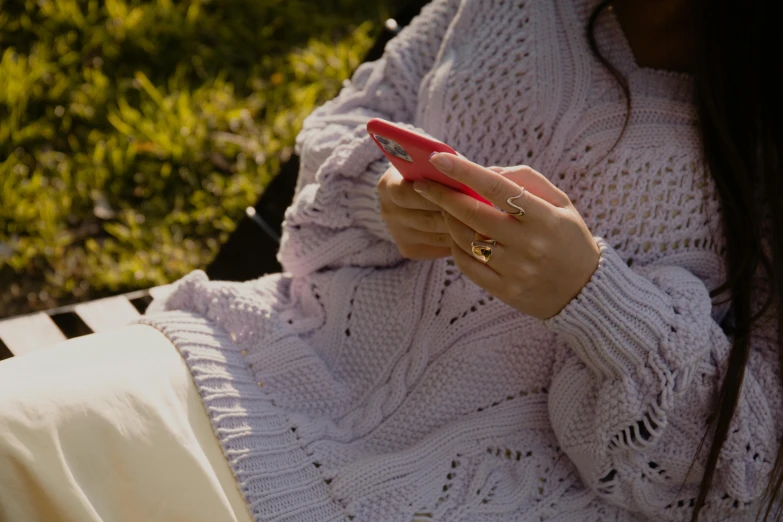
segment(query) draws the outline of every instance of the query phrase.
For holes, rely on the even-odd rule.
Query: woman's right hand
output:
[[[446,226],[440,207],[430,202],[414,191],[412,182],[405,180],[394,167],[390,167],[380,178],[377,187],[380,197],[381,215],[402,255],[408,259],[421,260],[428,260],[451,256],[450,241],[451,237]]]

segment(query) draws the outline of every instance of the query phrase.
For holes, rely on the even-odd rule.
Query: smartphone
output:
[[[425,178],[443,184],[492,206],[490,202],[481,196],[468,186],[456,181],[437,170],[429,161],[430,155],[434,152],[443,152],[457,155],[456,151],[446,144],[382,119],[374,118],[367,123],[367,131],[392,164],[406,180],[413,181]]]

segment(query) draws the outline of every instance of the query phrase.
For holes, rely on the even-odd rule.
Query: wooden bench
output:
[[[45,349],[67,339],[91,333],[106,331],[130,324],[142,314],[154,298],[161,298],[171,290],[170,284],[147,290],[143,290],[97,300],[11,318],[0,321],[0,360],[16,355],[20,355],[35,350]]]

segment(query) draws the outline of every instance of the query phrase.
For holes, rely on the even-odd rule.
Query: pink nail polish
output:
[[[453,165],[453,161],[448,153],[444,153],[440,154],[434,152],[430,157],[430,162],[437,168],[442,171],[448,172],[452,169]]]

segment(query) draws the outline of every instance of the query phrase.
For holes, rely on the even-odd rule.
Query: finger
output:
[[[514,213],[518,210],[508,204],[506,200],[511,197],[516,197],[521,193],[520,186],[524,187],[529,190],[524,184],[517,183],[496,172],[476,164],[464,158],[445,153],[437,153],[430,158],[431,163],[447,176],[470,187],[497,207],[509,213]],[[519,205],[519,201],[523,200],[529,207],[523,207],[526,213],[530,215],[528,221],[533,220],[538,215],[544,213],[551,204],[539,198],[529,198],[524,194],[519,200],[515,200],[515,204]]]
[[[551,183],[544,175],[525,165],[504,168],[500,175],[520,186],[525,187],[526,191],[554,206],[563,208],[571,204],[567,194]],[[515,199],[514,204],[520,204]]]
[[[519,234],[521,225],[518,220],[474,198],[436,182],[429,181],[425,183],[417,182],[416,186],[422,190],[421,194],[441,208],[446,212],[472,229],[484,235],[507,243]]]
[[[443,215],[441,211],[419,210],[403,208],[401,207],[394,212],[393,218],[400,224],[406,227],[426,232],[448,232]]]
[[[447,247],[450,245],[451,237],[447,231],[443,232],[427,232],[405,227],[390,227],[397,242],[409,245],[424,245],[442,247]]]
[[[427,245],[412,245],[407,247],[406,247],[404,253],[401,248],[401,252],[405,258],[415,260],[430,260],[448,257],[452,255],[450,246],[446,247],[435,247]]]
[[[451,251],[453,259],[462,272],[478,285],[489,292],[496,295],[500,295],[499,291],[502,287],[503,282],[503,278],[489,266],[476,259],[472,254],[468,254],[458,245],[452,241]]]
[[[532,194],[537,196],[555,206],[563,207],[567,205],[570,201],[567,195],[558,188],[550,183],[544,176],[526,165],[509,167],[493,166],[487,167],[488,169],[514,181],[518,185],[524,188]],[[513,199],[514,203],[518,205],[520,203],[518,199]]]
[[[475,240],[477,235],[480,236],[484,239],[488,237],[475,231],[457,219],[447,214],[444,222],[447,227],[449,234],[455,243],[461,247],[466,253],[471,253],[471,242]]]
[[[440,211],[441,209],[435,204],[424,198],[413,189],[413,183],[404,179],[398,184],[391,184],[388,188],[387,193],[392,202],[399,207],[417,210],[421,210]]]

